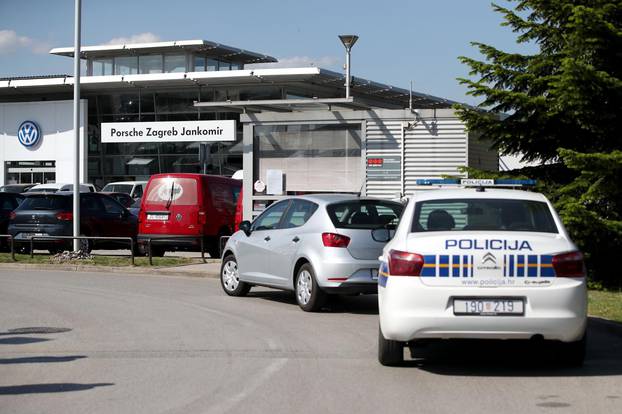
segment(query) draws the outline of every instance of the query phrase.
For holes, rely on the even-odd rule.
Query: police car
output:
[[[580,365],[584,360],[587,317],[587,299],[585,269],[582,255],[570,239],[553,207],[544,195],[515,189],[500,189],[496,186],[534,185],[534,180],[420,180],[417,184],[442,186],[438,189],[417,192],[409,201],[394,236],[384,248],[379,272],[378,291],[380,324],[379,337],[379,362],[384,365],[397,365],[404,361],[404,347],[411,347],[420,339],[436,338],[539,339],[558,341],[561,357],[567,364]],[[388,230],[379,229],[373,236],[390,238]],[[458,188],[445,188],[452,184],[458,184]]]

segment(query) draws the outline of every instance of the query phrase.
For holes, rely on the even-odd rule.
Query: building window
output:
[[[186,56],[182,54],[183,55],[164,55],[164,72],[168,73],[177,72],[186,72]]]
[[[162,55],[145,55],[139,57],[139,73],[141,74],[162,73],[163,69],[163,61]]]
[[[231,65],[229,62],[219,61],[219,66],[218,70],[223,71],[227,71],[231,69]]]
[[[232,63],[231,66],[231,70],[241,70],[243,69],[243,65],[241,64],[236,63]]]
[[[206,58],[202,56],[195,56],[194,59],[194,71],[198,72],[201,71],[205,71],[206,69]]]
[[[206,71],[217,71],[218,69],[218,61],[213,59],[207,59],[206,62]]]
[[[113,75],[113,58],[106,58],[104,59],[92,59],[92,76]]]
[[[362,170],[361,153],[361,124],[294,124],[285,125],[255,126],[254,131],[255,174],[254,180],[260,179],[265,182],[268,169],[280,170],[284,173],[287,194],[330,191],[339,192],[359,192],[364,174]]]
[[[130,56],[128,57],[116,57],[114,60],[115,68],[115,72],[114,70],[115,75],[119,75],[138,74],[138,57],[134,56]]]

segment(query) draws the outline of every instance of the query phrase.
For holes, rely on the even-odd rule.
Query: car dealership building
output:
[[[393,198],[413,192],[416,178],[436,178],[446,175],[461,175],[457,168],[464,166],[498,170],[498,154],[474,136],[455,115],[451,101],[356,77],[351,78],[350,96],[346,96],[345,75],[316,67],[274,68],[263,64],[277,62],[274,57],[204,40],[192,40],[141,44],[86,46],[80,51],[86,70],[81,79],[81,173],[83,181],[101,186],[112,181],[143,180],[159,172],[200,172],[229,176],[243,169],[245,218],[249,218],[269,202],[285,195],[313,192],[347,192]],[[71,183],[73,175],[73,78],[67,74],[28,77],[0,78],[0,184],[58,181]],[[73,57],[73,48],[55,48],[50,54]]]

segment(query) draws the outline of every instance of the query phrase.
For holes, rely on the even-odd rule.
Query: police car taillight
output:
[[[578,251],[577,251],[555,255],[552,259],[552,265],[555,271],[556,277],[585,277],[585,267],[582,253]]]
[[[391,250],[389,253],[389,272],[391,276],[420,276],[420,275],[424,262],[423,256],[416,253],[413,253],[395,250]]]

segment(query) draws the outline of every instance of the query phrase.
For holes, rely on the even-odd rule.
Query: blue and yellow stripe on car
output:
[[[378,282],[379,286],[386,287],[386,286],[388,279],[389,274],[388,263],[386,262],[381,262],[378,275]]]
[[[530,278],[539,277],[555,277],[555,274],[552,262],[553,255],[503,255],[503,277],[526,277]]]

